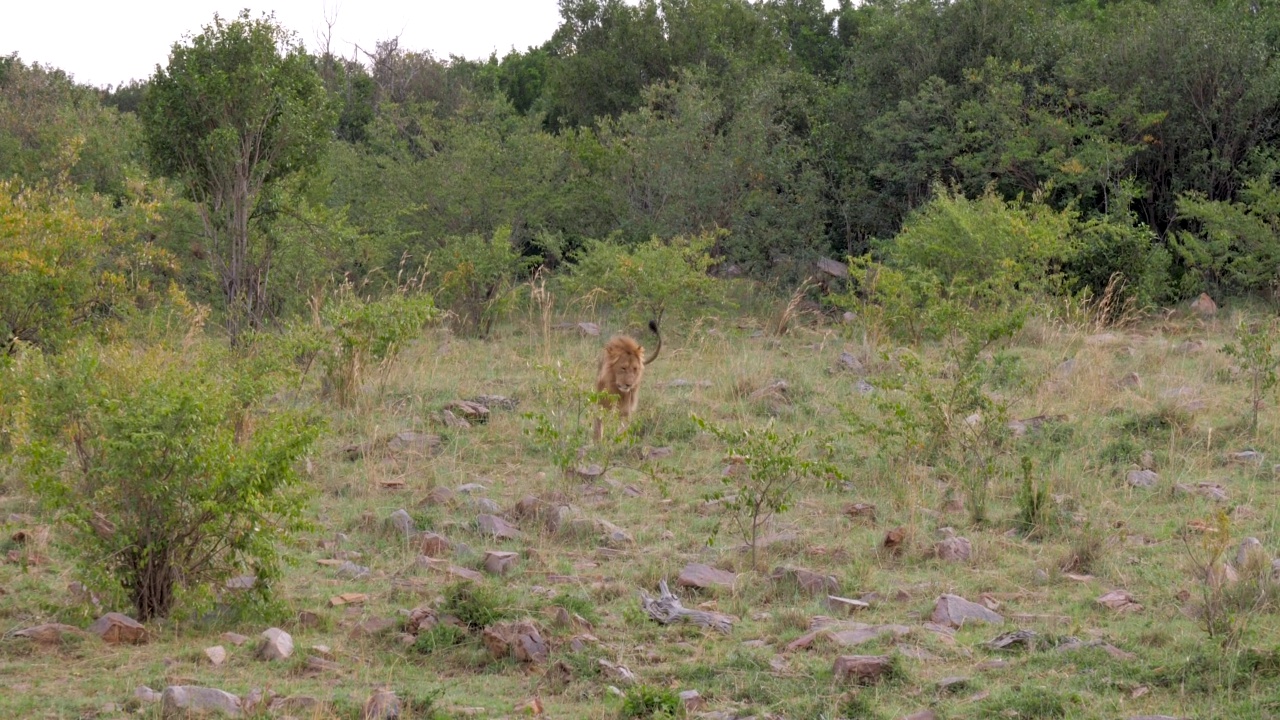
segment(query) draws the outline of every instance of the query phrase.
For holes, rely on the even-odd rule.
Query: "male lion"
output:
[[[602,406],[608,410],[616,404],[625,426],[638,406],[638,390],[646,366],[657,358],[662,346],[662,340],[656,320],[651,320],[648,327],[657,337],[657,345],[652,355],[647,359],[643,358],[644,348],[630,336],[615,336],[606,345],[599,364],[596,391],[606,393],[600,400]],[[602,420],[597,418],[594,429],[597,442],[603,438]]]

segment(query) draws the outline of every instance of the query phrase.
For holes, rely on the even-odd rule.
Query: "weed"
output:
[[[658,719],[676,718],[682,715],[683,706],[679,697],[674,691],[666,688],[658,688],[640,684],[628,689],[624,698],[620,716],[624,720],[632,718],[647,719],[651,718]]]
[[[427,655],[460,644],[467,639],[467,631],[449,623],[441,622],[424,631],[420,632],[411,648],[416,652],[423,655]]]
[[[445,601],[441,608],[442,614],[453,615],[473,630],[481,629],[510,616],[513,603],[505,593],[488,585],[463,581],[456,583],[445,588],[443,594]]]
[[[1041,538],[1051,528],[1055,521],[1053,504],[1048,482],[1037,482],[1033,477],[1033,463],[1029,456],[1023,456],[1021,464],[1023,473],[1023,478],[1016,497],[1018,512],[1014,526],[1027,538]]]

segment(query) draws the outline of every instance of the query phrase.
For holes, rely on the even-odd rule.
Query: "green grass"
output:
[[[586,449],[583,459],[609,468],[594,482],[560,471],[555,448],[531,432],[537,412],[571,442],[592,418],[570,401],[591,386],[600,340],[513,322],[486,340],[463,339],[430,332],[386,368],[374,368],[352,409],[316,406],[330,417],[330,431],[311,458],[313,532],[292,543],[276,606],[151,623],[151,644],[111,648],[90,637],[48,646],[0,636],[0,717],[120,717],[137,685],[199,684],[244,694],[255,688],[327,700],[331,717],[353,717],[374,687],[391,686],[409,705],[408,717],[514,717],[536,695],[550,717],[603,719],[667,706],[670,693],[697,689],[710,709],[796,717],[899,717],[930,706],[940,717],[1109,718],[1146,714],[1204,717],[1272,717],[1278,710],[1276,643],[1280,621],[1270,603],[1249,612],[1239,646],[1224,649],[1206,635],[1197,615],[1201,594],[1182,536],[1189,523],[1229,509],[1232,559],[1238,539],[1254,535],[1276,550],[1278,486],[1267,471],[1225,462],[1231,450],[1280,448],[1280,412],[1268,402],[1256,442],[1238,433],[1248,388],[1230,378],[1228,359],[1216,352],[1231,322],[1180,325],[1176,318],[1111,332],[1112,342],[1089,342],[1085,333],[1048,318],[1034,319],[1003,353],[993,389],[1010,402],[1012,417],[1065,416],[1000,447],[1012,471],[996,473],[987,491],[986,523],[973,526],[964,468],[889,463],[847,419],[876,412],[856,386],[862,376],[835,368],[841,351],[867,358],[878,374],[894,369],[853,325],[800,324],[784,337],[753,336],[754,320],[667,326],[663,357],[647,371],[638,414],[628,437]],[[753,570],[730,518],[703,501],[724,487],[725,448],[691,422],[691,414],[734,427],[774,422],[783,432],[811,430],[831,447],[839,481],[805,480],[765,534],[792,532],[798,540],[765,549]],[[0,487],[0,624],[7,632],[55,620],[85,627],[99,611],[67,588],[73,577],[54,518],[42,516],[11,469]],[[848,649],[820,639],[809,650],[785,651],[827,607],[817,598],[769,579],[779,564],[836,576],[843,597],[878,596],[852,621],[912,626],[913,632]],[[521,555],[508,574],[469,586],[416,563],[416,550],[383,523],[398,508],[460,548],[448,561],[481,572],[485,550],[513,550]],[[548,663],[535,671],[488,653],[477,630],[497,619],[534,621],[551,649]],[[654,593],[665,578],[687,606],[733,614],[737,622],[728,636],[691,626],[659,627],[638,610],[637,592]],[[989,597],[1010,620],[1000,627],[967,626],[948,639],[920,627],[941,593]],[[506,512],[528,494],[567,508],[562,525],[523,519],[520,539],[496,541],[481,534],[474,523],[482,496]],[[324,644],[342,668],[341,676],[310,676],[296,663],[267,664],[253,659],[255,637],[272,623],[292,632],[299,657]],[[370,638],[351,633],[368,618],[393,618],[422,605],[459,617],[472,631],[435,630],[406,644],[395,629]],[[834,681],[830,668],[837,654],[902,654],[893,683],[857,688]],[[1036,630],[1044,638],[1101,639],[1135,656],[1117,660],[1098,648],[1063,652],[1046,641],[1030,652],[994,652],[985,641],[1017,626]],[[514,397],[520,405],[470,429],[447,429],[432,419],[446,401],[486,394]],[[443,444],[430,458],[380,450],[354,463],[341,456],[342,447],[403,430],[439,434]],[[738,572],[735,587],[704,591],[676,588],[675,577],[691,561]],[[941,562],[931,552],[944,526],[971,540],[974,557],[962,565]],[[1123,473],[1149,450],[1162,480],[1153,491],[1127,487]],[[1221,482],[1230,492],[1226,503],[1172,491],[1173,483]],[[1132,592],[1144,610],[1119,615],[1095,600],[1116,587]],[[487,491],[424,505],[432,488],[481,483]],[[341,557],[371,568],[370,575],[350,580],[318,561]],[[627,667],[649,691],[644,697],[601,668],[600,659]],[[898,556],[877,551],[889,528],[907,527],[909,540]],[[590,523],[600,518],[621,527],[632,540],[610,542]],[[1032,459],[1036,497],[1021,494],[1020,456]],[[854,501],[876,504],[876,524],[842,514]],[[552,623],[560,606],[590,622],[590,630]],[[216,669],[203,659],[203,648],[224,644],[229,661]],[[352,591],[369,595],[364,604],[333,608],[328,599]],[[1203,339],[1205,350],[1179,355],[1170,349],[1185,338]],[[16,543],[14,533],[48,526],[49,539]],[[1117,389],[1113,382],[1132,370],[1143,377],[1137,388]],[[568,668],[567,682],[551,683],[544,677],[557,662]],[[1052,376],[1065,356],[1078,358],[1070,377]],[[751,398],[775,380],[786,380],[787,392]],[[954,675],[972,680],[944,693],[936,682]],[[241,648],[220,639],[227,630],[253,638]],[[303,610],[321,620],[304,626],[294,619]],[[646,449],[664,447],[671,455],[647,460]],[[916,349],[936,361],[937,347]]]

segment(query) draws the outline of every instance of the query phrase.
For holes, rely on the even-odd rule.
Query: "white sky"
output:
[[[171,45],[210,22],[215,12],[230,19],[246,6],[256,18],[264,11],[274,10],[278,22],[295,32],[309,50],[315,50],[327,16],[335,19],[331,49],[337,54],[350,57],[355,44],[372,50],[375,41],[400,36],[400,48],[417,51],[428,50],[441,59],[454,55],[481,60],[496,50],[500,57],[513,48],[522,51],[548,40],[560,23],[557,0],[200,0],[0,0],[0,56],[16,51],[23,62],[48,64],[70,73],[78,82],[101,86],[150,77],[157,64],[166,64]],[[834,7],[838,0],[824,0],[827,7]]]

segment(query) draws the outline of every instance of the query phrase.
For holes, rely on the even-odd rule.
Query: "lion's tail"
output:
[[[646,366],[657,359],[662,347],[662,340],[658,325],[657,320],[650,320],[648,325],[650,330],[657,336],[657,344],[652,355],[643,361]]]

